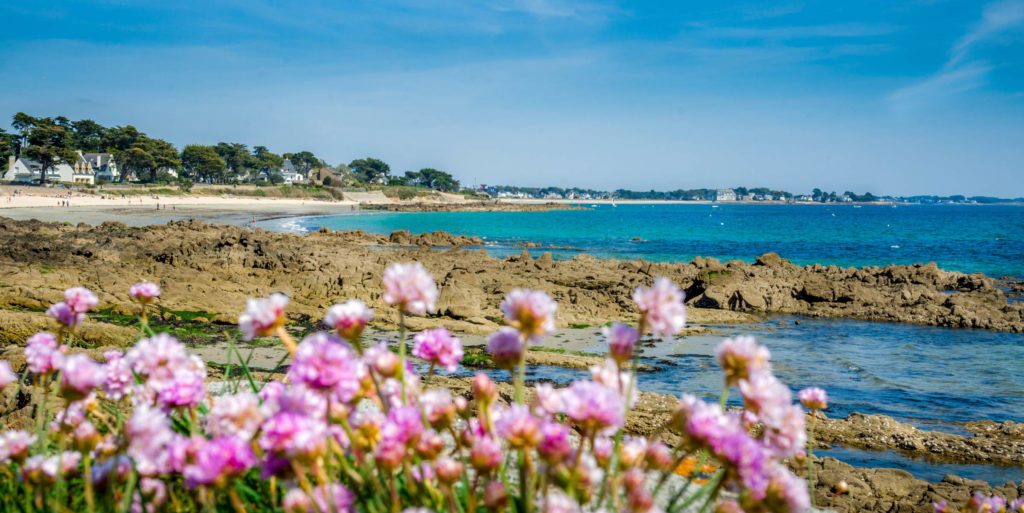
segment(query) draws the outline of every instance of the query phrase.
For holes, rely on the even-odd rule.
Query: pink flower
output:
[[[557,390],[550,384],[543,383],[535,385],[533,406],[542,414],[553,415],[560,413],[564,413],[565,407],[561,391]]]
[[[368,348],[364,351],[363,359],[366,364],[381,376],[388,377],[394,376],[398,371],[400,367],[400,360],[398,356],[387,348],[387,344],[383,342]]]
[[[507,441],[511,447],[519,449],[533,447],[541,442],[541,420],[533,415],[527,406],[518,403],[496,411],[496,418],[494,424],[496,433]]]
[[[434,469],[437,476],[440,481],[449,485],[453,484],[461,477],[463,470],[463,465],[449,456],[441,456],[434,465]]]
[[[470,451],[470,462],[475,469],[483,473],[488,473],[498,468],[504,456],[500,444],[492,437],[488,435],[484,435],[474,438]]]
[[[373,319],[373,312],[360,300],[354,299],[341,304],[332,305],[327,311],[323,322],[335,330],[339,335],[347,340],[354,342],[359,339],[368,323]]]
[[[581,381],[574,381],[562,395],[565,406],[566,415],[576,423],[582,427],[585,433],[593,433],[608,428],[620,428],[624,423],[624,413],[625,405],[619,392],[607,386],[591,381]]]
[[[520,338],[520,334],[513,328],[503,327],[493,334],[489,336],[487,349],[490,354],[495,365],[500,368],[511,369],[519,365],[524,357],[525,348]]]
[[[285,496],[283,500],[282,505],[285,513],[310,513],[314,512],[312,502],[307,494],[302,490],[298,488],[292,488]]]
[[[944,500],[939,502],[933,503],[933,509],[934,513],[950,513],[949,507],[947,501]]]
[[[716,350],[716,358],[726,377],[726,383],[732,385],[756,373],[770,370],[770,353],[768,349],[758,343],[754,337],[746,336],[740,336],[724,340]]]
[[[295,413],[314,417],[318,419],[325,419],[327,412],[327,401],[324,394],[315,392],[303,384],[297,383],[287,387],[282,383],[274,381],[264,386],[259,395],[263,402],[261,409],[265,417],[269,417],[281,412]]]
[[[173,337],[165,333],[158,333],[152,337],[139,340],[133,348],[129,350],[125,357],[128,361],[135,373],[142,377],[159,382],[168,381],[172,379],[177,368],[185,364],[188,357],[184,346]]]
[[[59,455],[47,456],[39,455],[28,458],[21,469],[23,478],[28,482],[35,484],[52,484],[56,479],[58,475],[66,476],[76,471],[81,461],[81,454],[73,451],[65,451]]]
[[[18,382],[19,380],[18,376],[13,372],[8,361],[3,359],[0,363],[0,389],[6,388],[10,384]]]
[[[256,433],[264,418],[261,411],[258,397],[252,393],[241,392],[237,394],[219,396],[213,404],[206,418],[207,429],[211,435],[217,437],[234,435],[243,439],[251,439]]]
[[[677,334],[685,327],[686,315],[686,310],[684,305],[685,295],[673,282],[663,277],[656,277],[652,287],[639,287],[634,291],[633,298],[643,316],[644,323],[647,329],[656,336],[669,336]]]
[[[157,399],[159,403],[168,408],[176,408],[181,407],[188,408],[198,406],[205,396],[206,390],[205,381],[206,373],[205,366],[199,358],[195,357],[188,360],[192,364],[175,370],[171,380],[154,383],[152,379],[146,384],[153,386],[157,393]]]
[[[1004,511],[1006,504],[1006,500],[997,496],[987,497],[980,492],[975,492],[974,496],[970,499],[966,505],[966,511],[973,513],[998,513]]]
[[[65,291],[65,302],[75,313],[84,313],[95,307],[98,303],[98,299],[96,295],[88,289],[81,287],[73,287]]]
[[[828,406],[828,397],[826,391],[820,388],[814,387],[810,387],[802,390],[798,393],[799,400],[804,407],[813,410],[825,410]]]
[[[562,491],[556,488],[552,488],[541,500],[542,506],[542,513],[579,513],[582,511],[579,504]]]
[[[313,489],[313,500],[318,507],[307,509],[305,513],[312,513],[316,511],[325,512],[348,513],[353,512],[354,496],[351,491],[340,484],[335,483],[331,483],[326,485],[319,485]]]
[[[456,412],[452,397],[450,393],[447,389],[434,389],[424,392],[419,398],[419,404],[423,412],[423,415],[432,426],[439,429],[449,426],[454,420]]]
[[[336,336],[322,332],[318,332],[306,337],[299,345],[292,364],[289,369],[288,376],[293,382],[302,383],[313,390],[323,390],[335,388],[346,378],[358,379],[355,372],[359,363],[358,359],[352,350]],[[358,390],[358,381],[356,386]]]
[[[185,464],[182,473],[186,479],[186,485],[192,487],[207,485],[222,487],[226,485],[230,479],[240,475],[255,465],[256,457],[249,442],[241,438],[229,436],[214,439],[200,443],[191,461]]]
[[[35,435],[26,431],[14,430],[9,430],[0,434],[0,463],[6,463],[10,461],[14,461],[19,462],[24,460],[28,455],[30,447],[34,444],[37,438]]]
[[[446,328],[438,328],[423,331],[414,337],[414,346],[412,354],[434,365],[438,365],[444,368],[449,372],[454,372],[463,356],[462,342],[457,338],[452,337]]]
[[[238,323],[244,340],[249,341],[256,337],[269,336],[274,334],[276,330],[283,326],[285,321],[284,309],[289,300],[287,296],[279,293],[273,293],[268,298],[258,299],[248,299],[245,311],[240,315]]]
[[[72,401],[84,398],[89,393],[104,382],[106,377],[104,368],[82,353],[77,353],[66,358],[62,369],[60,386],[62,397]]]
[[[787,407],[791,405],[792,399],[790,390],[784,385],[770,372],[758,372],[751,375],[746,379],[740,381],[739,386],[746,410],[756,416],[760,420],[770,425],[777,425],[784,414]]]
[[[795,405],[787,405],[782,411],[781,416],[773,420],[773,424],[764,423],[762,438],[766,448],[777,458],[790,458],[805,448],[807,439],[805,426],[806,418],[803,410]]]
[[[414,315],[424,315],[428,312],[434,312],[438,295],[438,291],[432,277],[419,262],[403,264],[399,263],[391,264],[385,269],[383,277],[384,290],[383,299],[387,304],[398,307],[407,314]]]
[[[474,377],[472,385],[473,393],[476,400],[483,402],[490,402],[497,396],[497,388],[494,382],[485,374],[481,373],[477,373]]]
[[[105,394],[110,398],[114,400],[119,400],[129,393],[134,382],[134,377],[130,364],[120,351],[109,351],[103,354],[106,360],[105,371],[105,378],[102,388]]]
[[[386,439],[394,440],[402,444],[407,444],[415,440],[420,436],[424,429],[422,421],[422,415],[419,410],[414,407],[408,406],[391,408],[381,428],[381,436]]]
[[[160,296],[161,292],[160,288],[157,284],[145,281],[131,285],[129,289],[129,296],[134,300],[142,304],[147,304],[151,302],[155,299]]]
[[[802,513],[810,510],[810,499],[806,482],[778,464],[773,464],[766,470],[769,481],[767,487],[767,502],[774,504],[785,504],[787,512]]]
[[[135,407],[132,415],[125,426],[125,433],[129,443],[127,453],[133,459],[137,471],[144,476],[152,476],[168,471],[170,462],[168,447],[176,438],[170,426],[170,419],[161,411],[143,404]]]
[[[614,323],[609,327],[602,328],[602,333],[606,339],[609,347],[609,355],[617,362],[621,364],[630,360],[632,356],[636,342],[640,339],[640,334],[633,328],[627,325],[620,323]]]
[[[66,348],[62,346],[59,347],[55,336],[47,332],[41,332],[32,336],[27,340],[27,344],[24,353],[29,371],[34,374],[46,374],[58,370],[62,367],[64,360],[64,351]]]
[[[570,430],[567,425],[556,422],[546,421],[541,429],[541,440],[537,448],[538,452],[544,460],[550,463],[555,464],[562,462],[572,453],[573,449],[570,438]]]
[[[557,305],[548,294],[542,291],[523,289],[512,289],[499,305],[509,325],[515,328],[526,337],[533,338],[549,334],[555,330],[554,316],[557,309]]]
[[[328,430],[323,420],[299,413],[285,411],[277,414],[270,418],[263,424],[259,444],[266,451],[290,458],[301,458],[307,462],[326,451]]]
[[[59,302],[54,304],[47,310],[46,314],[53,318],[59,323],[68,327],[76,327],[84,321],[85,315],[84,313],[77,312],[65,302]]]

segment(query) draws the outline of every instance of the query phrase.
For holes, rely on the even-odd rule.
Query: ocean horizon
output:
[[[696,257],[711,257],[726,261],[736,259],[750,262],[764,253],[774,252],[800,265],[816,264],[855,267],[935,262],[941,269],[1001,277],[1024,277],[1024,208],[1012,205],[901,205],[895,208],[887,205],[765,205],[727,204],[657,204],[597,205],[584,210],[554,210],[542,212],[425,212],[405,213],[364,211],[348,214],[279,219],[264,222],[260,225],[275,230],[304,233],[324,227],[334,230],[359,230],[384,234],[403,229],[415,234],[440,230],[459,235],[481,237],[488,252],[499,257],[518,253],[528,244],[540,245],[531,251],[550,251],[555,258],[570,258],[583,252],[599,258],[640,259],[662,262],[687,262]]]

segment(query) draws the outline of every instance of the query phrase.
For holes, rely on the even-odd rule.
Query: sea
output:
[[[551,251],[555,258],[569,258],[583,252],[602,258],[686,262],[697,256],[750,261],[770,251],[801,265],[877,266],[934,262],[944,269],[1024,280],[1024,207],[1011,205],[874,205],[632,204],[592,206],[585,209],[529,212],[363,213],[264,221],[265,228],[303,233],[322,228],[386,233],[401,229],[421,233],[438,230],[483,238],[485,250],[498,257],[519,253],[528,241],[545,247],[530,252]],[[673,394],[691,392],[712,400],[718,396],[721,377],[711,355],[720,338],[746,332],[759,338],[772,352],[777,374],[795,390],[813,384],[827,389],[832,399],[828,415],[842,418],[853,412],[885,414],[926,429],[965,434],[964,423],[971,420],[1024,421],[1024,335],[1008,333],[838,319],[813,319],[777,316],[749,325],[715,327],[719,335],[683,338],[645,347],[644,357],[656,370],[640,377],[641,389]],[[830,454],[857,466],[896,466],[933,481],[949,472],[999,483],[1024,480],[1024,466],[952,465],[909,459],[896,453],[877,453],[836,446]],[[555,368],[537,368],[530,377],[564,383],[582,376],[581,372]],[[592,346],[577,349],[602,350],[595,330]]]
[[[686,262],[697,256],[750,261],[763,253],[776,252],[795,263],[858,266],[936,262],[943,269],[983,273],[995,277],[1011,276],[1024,278],[1024,205],[782,205],[730,204],[663,204],[583,205],[586,210],[557,210],[542,212],[443,212],[411,213],[371,212],[270,221],[270,228],[302,232],[324,227],[332,229],[359,229],[380,234],[404,229],[419,233],[441,230],[455,234],[482,237],[488,250],[498,255],[521,251],[517,248],[526,241],[548,246],[556,258],[568,258],[581,252],[604,258]]]

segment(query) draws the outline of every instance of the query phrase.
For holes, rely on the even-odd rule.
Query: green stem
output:
[[[720,393],[719,405],[723,412],[725,411],[729,395],[730,390],[727,382],[723,387],[721,394]]]
[[[814,457],[813,453],[814,437],[814,430],[816,419],[815,413],[812,409],[811,418],[808,427],[807,458],[807,483],[809,490],[810,499],[812,507],[815,507],[814,491],[815,487],[813,461]]]
[[[399,355],[400,361],[399,376],[401,388],[401,396],[403,403],[407,403],[405,371],[406,373],[406,335],[405,316],[404,312],[400,308],[399,313]]]

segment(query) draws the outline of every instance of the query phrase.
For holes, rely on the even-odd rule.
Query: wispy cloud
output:
[[[1009,31],[1024,27],[1024,0],[1003,0],[989,4],[983,9],[981,18],[950,48],[949,57],[941,69],[929,76],[913,84],[901,88],[891,93],[887,99],[891,107],[897,111],[909,111],[945,101],[957,95],[981,88],[988,84],[987,76],[996,66],[971,57],[971,49]]]
[[[816,38],[858,38],[879,36],[889,34],[897,31],[898,27],[886,24],[870,24],[848,23],[846,24],[829,24],[762,27],[709,27],[701,31],[704,36],[716,38],[733,39],[785,40]]]
[[[984,9],[981,20],[972,27],[954,46],[951,51],[951,56],[947,66],[955,65],[964,59],[972,47],[984,41],[992,38],[1004,32],[1018,28],[1024,25],[1024,1],[1018,0],[1006,0],[990,4]]]
[[[510,0],[494,3],[493,7],[496,11],[521,13],[529,15],[539,19],[574,19],[584,21],[605,21],[608,16],[617,11],[615,7],[609,4],[590,2],[572,2],[560,0]]]

